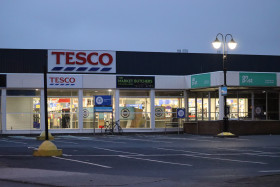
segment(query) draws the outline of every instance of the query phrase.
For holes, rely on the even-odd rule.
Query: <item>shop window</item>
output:
[[[35,130],[40,129],[40,91],[38,90],[7,90],[7,95],[6,102],[7,106],[6,111],[7,122],[6,129],[9,130]]]
[[[92,129],[93,127],[93,123],[95,124],[95,128],[103,128],[106,122],[107,121],[111,122],[113,117],[112,114],[113,113],[93,113],[94,105],[94,99],[96,95],[111,95],[112,97],[112,106],[114,110],[114,90],[109,89],[106,90],[84,90],[83,93],[83,128],[88,129]],[[94,120],[93,115],[95,115],[95,119]]]
[[[121,92],[120,90],[119,108],[120,112],[120,124],[122,128],[150,128],[150,113],[151,115],[150,109],[151,105],[149,96],[149,91],[138,91],[134,93],[130,90],[124,91],[126,90],[122,90]]]
[[[268,102],[267,100],[268,106],[267,114],[268,116],[268,120],[279,120],[279,93],[267,93],[268,95]]]
[[[1,100],[2,90],[0,90],[0,132],[2,129],[2,106],[1,108],[2,104],[1,106],[2,98]]]
[[[254,95],[254,112],[255,120],[266,120],[267,116],[266,99],[266,92],[264,91],[260,92],[255,92]]]
[[[48,124],[50,129],[77,129],[78,127],[78,97],[74,97],[78,95],[78,91],[74,90],[48,90]],[[53,95],[57,94],[57,96]]]

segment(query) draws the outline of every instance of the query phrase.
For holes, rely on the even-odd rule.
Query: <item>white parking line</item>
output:
[[[91,147],[93,148],[103,150],[114,152],[122,153],[126,153],[136,155],[144,155],[142,154],[135,153],[129,152],[127,152],[115,150],[103,148],[95,147]]]
[[[222,142],[221,141],[213,140],[197,139],[189,138],[175,138],[167,137],[165,138],[157,138],[160,139],[164,139],[179,140],[188,140],[189,142],[189,140],[193,141],[206,142],[216,142],[214,143],[218,142]]]
[[[174,142],[163,141],[151,140],[143,139],[129,138],[125,138],[126,140],[130,140],[141,141],[148,142],[161,143],[172,143]]]
[[[73,144],[77,145],[79,144],[74,142],[70,142],[66,141],[68,142],[59,140],[54,140],[54,142],[60,143]]]
[[[26,144],[28,143],[19,142],[8,140],[0,140],[0,141],[9,142],[20,144]]]
[[[242,152],[246,151],[262,154],[276,154],[280,153],[280,152],[267,152],[252,150],[242,150],[238,149],[226,148],[222,148],[216,147],[216,149],[229,150]]]
[[[268,170],[266,171],[260,171],[258,172],[269,173],[279,173],[280,171],[280,170]]]
[[[69,159],[59,157],[51,156],[54,158],[63,160],[67,160],[68,161],[81,163],[91,165],[98,166],[104,168],[108,168],[106,169],[113,168],[108,166],[92,163],[90,162],[86,162],[77,160]]]
[[[185,154],[184,156],[190,157],[201,158],[208,159],[217,160],[228,161],[235,162],[246,163],[261,164],[266,164],[268,163],[260,162],[247,161],[242,160],[230,159],[220,158],[208,157],[195,155]],[[156,149],[160,149],[172,151],[188,152],[190,152],[190,151],[181,150],[171,149],[160,148],[156,148]],[[198,153],[198,152],[191,152],[193,153],[199,154]],[[204,153],[199,153],[202,154]]]
[[[121,144],[126,144],[126,142],[121,142],[106,140],[102,140],[93,138],[83,137],[65,137],[67,138],[63,137],[63,139],[73,139],[85,141],[89,141],[102,142],[110,143]]]
[[[209,155],[207,156],[211,155],[211,154],[196,152],[190,151],[180,150],[174,149],[160,148],[155,148],[161,150],[175,151],[184,152],[188,153],[192,153],[202,155]]]
[[[245,163],[260,164],[266,164],[268,163],[260,162],[247,161],[245,160],[246,161],[242,160],[228,159],[218,158],[209,157],[201,156],[193,155],[185,154],[185,156],[190,157],[194,157],[208,159],[216,160],[229,161],[234,162]]]
[[[158,160],[146,159],[134,157],[129,156],[119,155],[119,157],[132,159],[141,160],[153,162],[155,162],[167,164],[177,165],[186,166],[191,166],[193,165],[187,164],[186,164],[171,162],[160,161]]]

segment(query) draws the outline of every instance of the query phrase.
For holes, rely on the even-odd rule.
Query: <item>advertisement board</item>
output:
[[[82,88],[82,79],[81,75],[76,75],[58,74],[60,75],[52,74],[48,74],[47,77],[47,82],[48,88]]]
[[[192,75],[191,78],[191,88],[197,88],[206,87],[210,87],[211,85],[211,77],[210,73],[205,73],[207,74]]]
[[[155,88],[155,77],[153,76],[117,76],[117,80],[116,78],[117,84],[116,82],[117,88]]]
[[[59,72],[82,73],[116,73],[116,52],[114,51],[86,51],[66,50],[48,50],[48,72]]]
[[[95,105],[96,107],[101,106],[112,106],[112,96],[110,95],[97,95],[96,97],[95,95],[94,102],[95,100]]]
[[[248,73],[244,72],[246,73],[239,73],[239,80],[240,86],[277,86],[277,78],[276,73]]]

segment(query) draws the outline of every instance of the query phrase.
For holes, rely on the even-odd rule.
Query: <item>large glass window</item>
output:
[[[172,124],[176,125],[181,122],[177,117],[177,108],[185,108],[184,103],[183,95],[183,91],[156,91],[155,94],[156,98],[155,99],[155,127],[158,128],[164,128],[166,123]],[[170,127],[172,126],[167,126]]]
[[[119,105],[120,115],[120,124],[122,128],[150,128],[150,117],[151,113],[150,108],[151,105],[149,95],[149,91],[143,91],[125,90],[121,90],[120,93]]]
[[[0,90],[0,132],[2,129],[2,111],[1,102],[2,98],[1,100],[2,90]]]
[[[7,90],[6,106],[6,112],[7,122],[6,129],[9,130],[33,130],[40,129],[40,90]]]
[[[87,128],[92,129],[93,127],[93,123],[95,124],[95,128],[103,128],[107,120],[111,122],[112,118],[112,113],[95,113],[95,119],[93,120],[94,99],[96,95],[111,95],[112,97],[112,105],[114,109],[114,90],[108,89],[110,90],[84,90],[83,93],[83,128]]]
[[[76,90],[48,90],[48,124],[50,129],[62,129],[60,128],[74,129],[78,128],[78,91]]]
[[[255,90],[254,95],[254,110],[255,120],[266,120],[267,113],[266,102],[266,92],[264,91],[260,92],[256,92]]]
[[[268,116],[268,120],[279,120],[279,93],[272,93],[268,92],[267,95],[268,93],[267,97],[268,99],[267,103],[268,101],[268,110],[267,108],[268,114],[267,114]]]

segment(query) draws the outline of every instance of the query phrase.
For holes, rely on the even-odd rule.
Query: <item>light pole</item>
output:
[[[226,103],[227,98],[227,82],[226,78],[227,71],[226,67],[227,55],[227,46],[228,44],[228,48],[233,50],[234,49],[236,48],[237,44],[233,39],[232,35],[231,34],[227,34],[224,36],[223,34],[219,33],[216,35],[216,39],[212,42],[212,44],[215,49],[219,49],[221,46],[222,44],[223,50],[223,67],[224,79],[224,83],[222,89],[226,92],[224,95],[223,93],[224,100],[224,104],[223,102],[224,108],[223,127],[223,132],[217,135],[217,137],[222,137],[231,136],[229,137],[235,136],[235,135],[229,132],[228,120],[227,113],[227,101]],[[230,37],[231,39],[228,43],[227,41],[227,37]],[[222,43],[218,38],[220,35],[222,39]]]

